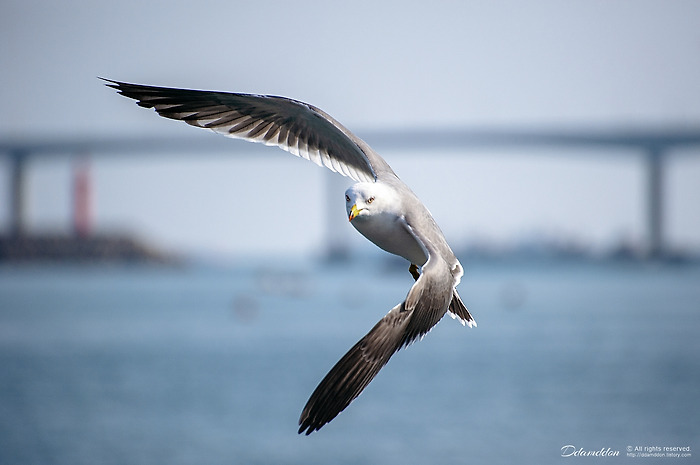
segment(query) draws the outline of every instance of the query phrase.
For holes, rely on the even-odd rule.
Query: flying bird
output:
[[[121,94],[136,101],[142,107],[154,109],[160,116],[185,122],[193,126],[212,130],[226,136],[277,147],[358,181],[345,192],[346,209],[350,223],[366,238],[387,252],[403,257],[410,263],[409,270],[415,280],[404,301],[393,308],[335,364],[311,395],[301,414],[298,432],[308,434],[318,430],[344,410],[366,387],[395,352],[421,338],[448,313],[470,327],[477,325],[456,291],[464,270],[429,211],[417,197],[399,178],[387,163],[363,141],[325,112],[312,105],[284,97],[146,86],[102,79]]]

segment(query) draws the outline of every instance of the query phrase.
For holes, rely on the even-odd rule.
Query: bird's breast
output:
[[[399,218],[394,215],[386,214],[380,214],[364,217],[360,216],[354,219],[351,223],[358,231],[369,240],[382,249],[388,252],[402,257],[414,264],[421,266],[428,260],[423,249],[423,248],[413,235],[408,231]]]

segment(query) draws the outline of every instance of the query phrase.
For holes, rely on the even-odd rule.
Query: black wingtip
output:
[[[307,431],[307,427],[305,426],[301,426],[298,431],[298,434],[302,434],[303,432],[306,436],[310,435],[311,431]]]
[[[113,80],[99,76],[97,76],[97,78],[105,82],[107,87],[116,88],[114,89],[119,89],[122,84],[121,82]]]
[[[314,425],[309,417],[308,417],[306,409],[305,409],[299,421],[300,426],[298,430],[298,435],[303,433],[307,436],[313,432],[319,429],[322,425]]]
[[[100,80],[105,81],[105,85],[116,90],[118,94],[134,100],[136,100],[137,105],[146,108],[153,108],[153,105],[148,103],[144,103],[143,100],[144,95],[151,92],[159,90],[170,90],[163,88],[159,88],[151,86],[139,85],[105,78],[97,76]]]
[[[302,433],[308,436],[315,431],[319,430],[323,425],[313,425],[307,422],[303,422],[298,430],[298,434],[302,434]]]
[[[98,80],[99,79],[105,82],[105,86],[114,89],[121,95],[138,100],[135,96],[128,95],[129,86],[134,86],[128,83],[105,78],[98,76]]]

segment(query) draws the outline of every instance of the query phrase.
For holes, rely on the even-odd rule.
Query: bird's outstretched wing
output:
[[[309,434],[319,429],[334,418],[352,402],[374,378],[395,352],[426,334],[445,315],[453,295],[453,279],[446,263],[435,251],[429,249],[428,260],[423,267],[422,273],[409,292],[405,301],[392,309],[357,343],[341,358],[320,383],[309,399],[301,415],[299,433]]]
[[[393,172],[387,163],[366,144],[329,115],[314,106],[298,101],[282,97],[171,88],[139,85],[104,79],[108,86],[118,90],[120,94],[136,100],[140,106],[154,109],[163,117],[184,121],[191,125],[212,130],[227,136],[275,146],[358,181],[375,181],[379,175]]]
[[[376,325],[339,360],[319,384],[309,399],[301,415],[299,422],[299,432],[309,434],[319,429],[334,418],[355,399],[401,346],[401,342],[410,314],[402,303],[393,308]]]

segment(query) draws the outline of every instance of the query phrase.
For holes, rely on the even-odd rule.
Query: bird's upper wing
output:
[[[426,334],[445,314],[452,297],[454,280],[446,263],[428,243],[426,247],[429,259],[423,267],[422,273],[409,292],[405,301],[392,309],[358,342],[341,358],[320,383],[309,399],[301,415],[299,433],[304,432],[308,435],[332,420],[352,402],[372,380],[395,352]],[[404,225],[411,231],[410,226]]]
[[[307,159],[357,181],[374,181],[384,173],[394,174],[389,165],[366,144],[329,115],[314,106],[298,101],[282,97],[171,88],[138,85],[104,79],[109,87],[117,89],[122,95],[137,100],[139,105],[148,108],[154,108],[161,116],[186,122],[191,125],[212,130],[227,136],[277,146],[293,154]]]

